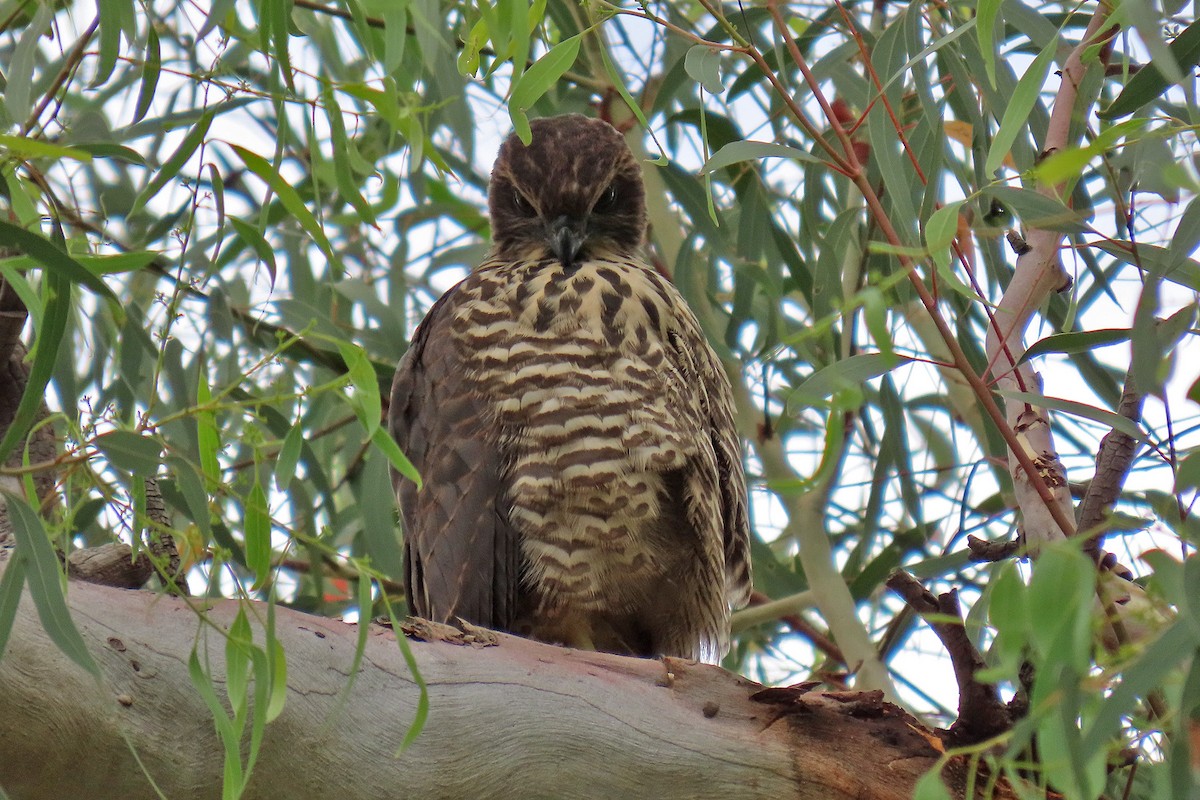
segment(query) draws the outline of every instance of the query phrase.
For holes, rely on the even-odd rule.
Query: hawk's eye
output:
[[[594,204],[593,211],[598,212],[606,212],[614,210],[617,206],[618,194],[615,184],[609,184]]]
[[[517,212],[523,216],[530,217],[535,216],[537,212],[528,200],[517,188],[512,189],[512,200],[513,206]]]

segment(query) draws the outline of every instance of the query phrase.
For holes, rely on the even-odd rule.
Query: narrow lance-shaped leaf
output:
[[[1178,493],[1193,488],[1200,487],[1200,451],[1193,451],[1181,461],[1176,471],[1175,489]]]
[[[50,273],[45,283],[45,301],[40,303],[42,325],[35,340],[36,356],[33,360],[21,400],[0,444],[0,464],[10,454],[19,441],[23,440],[31,429],[38,410],[41,406],[65,333],[71,312],[71,284],[58,273]]]
[[[497,49],[498,61],[506,57],[513,66],[513,85],[519,80],[529,61],[531,46],[531,32],[527,24],[529,8],[527,3],[502,0],[496,3],[496,12],[489,21],[491,38]]]
[[[360,500],[358,507],[362,522],[361,540],[372,560],[372,566],[381,573],[397,579],[404,575],[403,554],[396,532],[394,503],[388,502],[394,495],[386,459],[373,450],[365,454],[356,489]]]
[[[398,749],[398,755],[403,752],[416,740],[426,723],[429,712],[429,702],[428,689],[406,636],[397,636],[395,639],[405,661],[410,673],[420,692],[416,711],[413,719]],[[384,594],[384,600],[393,629],[399,630],[400,620],[397,619],[393,605],[389,603]]]
[[[807,151],[785,145],[753,141],[734,141],[723,146],[706,161],[701,170],[704,175],[739,162],[764,158],[785,158],[817,164],[825,164],[822,160]]]
[[[253,249],[256,255],[266,268],[268,272],[273,286],[277,276],[277,266],[273,248],[255,226],[235,217],[228,217],[229,221],[240,238]]]
[[[362,219],[371,224],[375,224],[375,217],[370,205],[361,194],[352,167],[350,154],[352,145],[349,141],[342,116],[342,112],[336,101],[336,96],[332,89],[327,89],[322,94],[322,102],[330,127],[335,177],[339,193],[359,214]]]
[[[141,166],[146,166],[147,162],[144,156],[131,148],[117,144],[101,142],[86,142],[73,145],[71,149],[89,154],[92,158],[100,158],[111,159]]]
[[[42,236],[6,221],[0,220],[0,248],[11,247],[20,250],[37,261],[47,270],[59,274],[71,282],[83,285],[111,303],[112,307],[120,308],[120,303],[116,296],[104,281],[61,248]]]
[[[265,491],[259,482],[255,481],[244,502],[244,531],[247,566],[254,571],[256,578],[254,588],[259,588],[270,577],[272,548],[271,541],[272,529],[267,498]]]
[[[1110,119],[1128,115],[1133,113],[1144,105],[1162,96],[1169,83],[1155,63],[1151,63],[1138,70],[1111,105],[1099,113],[1100,118]],[[1175,38],[1168,47],[1168,52],[1186,75],[1200,62],[1200,20],[1194,21]]]
[[[240,785],[240,737],[215,690],[213,680],[201,664],[198,651],[194,648],[188,662],[189,675],[193,685],[207,706],[214,722],[218,736],[223,746],[225,766],[224,774],[226,787],[233,781]]]
[[[271,165],[266,159],[238,145],[232,145],[233,149],[239,156],[248,169],[268,184],[285,208],[314,240],[329,260],[337,265],[340,261],[323,229],[297,192]]]
[[[1172,272],[1187,261],[1189,255],[1195,252],[1200,245],[1200,195],[1192,199],[1179,217],[1170,245],[1168,249],[1171,254],[1171,261],[1166,265],[1166,272]]]
[[[984,60],[988,82],[993,88],[996,84],[995,41],[995,36],[998,14],[1001,4],[1001,0],[980,0],[976,5],[976,30],[982,56]]]
[[[212,400],[211,391],[207,381],[207,371],[202,361],[200,366],[197,387],[197,405],[202,408],[196,414],[200,465],[209,492],[215,491],[221,481],[221,471],[218,456],[220,446],[220,437],[214,412],[206,407]]]
[[[291,0],[277,0],[266,3],[268,15],[272,17],[270,31],[274,53],[280,72],[288,89],[294,93],[295,89],[289,52],[289,33],[290,17],[293,4]]]
[[[420,476],[415,467],[399,447],[385,427],[379,426],[371,436],[371,441],[386,455],[393,467],[404,476],[416,483],[419,488],[422,484]]]
[[[285,491],[295,476],[297,467],[304,443],[303,419],[297,419],[286,435],[275,462],[274,472],[276,486],[279,491]]]
[[[272,675],[270,662],[262,649],[253,645],[250,650],[253,680],[253,701],[250,711],[251,733],[246,755],[245,772],[247,779],[251,774],[261,752],[262,737],[266,724],[270,701]]]
[[[1150,273],[1161,276],[1167,280],[1194,291],[1200,292],[1200,263],[1191,258],[1183,257],[1169,249],[1139,242],[1135,251],[1129,244],[1114,240],[1091,242],[1092,246],[1105,252],[1117,259]]]
[[[605,69],[610,81],[625,102],[628,108],[631,109],[643,130],[649,130],[649,124],[639,103],[635,101],[625,84],[624,79],[612,62],[606,48],[600,48],[600,52]],[[661,150],[655,157],[655,162],[661,164],[666,162],[666,157],[656,139],[655,142]]]
[[[161,461],[162,443],[153,436],[130,431],[115,430],[96,437],[95,443],[113,465],[122,470],[138,476],[154,476]]]
[[[132,120],[133,124],[139,122],[145,117],[153,101],[161,71],[161,51],[159,39],[153,23],[147,26],[147,42],[139,92]]]
[[[244,608],[239,605],[237,613],[228,630],[225,642],[225,672],[226,694],[235,718],[242,717],[246,710],[251,664],[249,652],[253,647],[253,637],[250,625]]]
[[[40,620],[47,634],[60,650],[78,665],[96,677],[100,678],[100,670],[92,657],[71,617],[62,588],[59,559],[37,515],[22,497],[4,490],[3,493],[17,545],[16,557],[24,561],[28,587]]]
[[[22,136],[4,134],[0,134],[0,148],[8,150],[11,157],[19,160],[34,159],[69,159],[86,163],[92,160],[93,154],[79,147],[67,146]]]
[[[951,254],[950,250],[958,229],[958,216],[962,201],[956,201],[936,210],[930,217],[925,227],[926,246],[935,265],[941,270],[948,270],[950,266]]]
[[[794,389],[788,400],[788,407],[792,408],[799,404],[810,404],[821,401],[825,398],[848,386],[857,386],[912,360],[901,356],[876,353],[868,353],[850,356],[821,369],[810,376]]]
[[[393,0],[382,4],[380,10],[384,23],[384,50],[383,63],[384,71],[389,74],[393,73],[402,66],[408,35],[407,30],[408,20],[408,0]]]
[[[97,4],[99,13],[99,58],[96,65],[96,73],[90,85],[94,88],[106,84],[111,76],[120,53],[120,43],[122,35],[128,36],[135,28],[135,14],[133,0],[100,0]]]
[[[349,342],[334,340],[339,352],[347,366],[347,374],[354,391],[346,398],[369,436],[380,426],[382,418],[382,407],[378,379],[370,360],[362,348]]]
[[[2,658],[11,632],[25,583],[26,572],[24,559],[11,557],[5,568],[0,574],[0,658]]]
[[[998,390],[999,394],[1007,398],[1063,412],[1090,419],[1120,431],[1139,441],[1145,441],[1148,437],[1137,424],[1128,418],[1116,413],[1078,402],[1021,391]]]
[[[212,527],[207,493],[202,479],[192,463],[178,456],[168,456],[167,464],[174,477],[178,489],[182,495],[189,514],[206,540],[212,537]]]
[[[40,193],[36,186],[18,176],[16,163],[0,163],[0,174],[7,189],[7,198],[11,206],[8,212],[9,218],[19,223],[21,227],[28,230],[36,227],[40,224],[41,214],[37,206]]]
[[[1130,329],[1097,329],[1088,331],[1070,332],[1048,336],[1034,343],[1021,357],[1020,361],[1025,362],[1035,357],[1052,353],[1072,354],[1090,351],[1097,348],[1128,341],[1131,334]]]
[[[213,199],[216,212],[216,240],[212,246],[212,261],[217,262],[226,232],[225,221],[225,209],[224,182],[217,164],[209,163],[206,165],[212,189]]]
[[[269,723],[279,716],[285,705],[287,693],[287,665],[286,654],[282,644],[276,637],[276,603],[270,602],[267,609],[267,621],[265,647],[265,652],[269,667],[271,689],[264,720]]]
[[[8,118],[24,122],[32,111],[31,90],[37,84],[34,79],[34,72],[42,37],[49,29],[56,13],[51,3],[38,3],[32,6],[34,12],[16,44],[7,54],[8,62],[5,73],[4,103]]]
[[[518,78],[513,86],[509,102],[510,115],[515,129],[521,141],[527,145],[532,141],[532,133],[528,121],[527,112],[562,76],[575,62],[580,46],[582,34],[578,34],[561,42],[553,47]]]
[[[202,144],[216,114],[215,110],[211,109],[206,111],[186,135],[180,145],[162,165],[135,199],[129,213],[130,217],[135,215],[171,181],[176,179],[180,170]]]
[[[886,91],[895,81],[904,79],[910,75],[914,67],[927,60],[929,56],[950,44],[975,28],[977,22],[976,18],[972,18],[937,39],[911,57],[893,73],[883,85],[879,91]]]
[[[1025,127],[1046,79],[1058,45],[1058,38],[1047,44],[1030,65],[1018,82],[1015,90],[1006,107],[998,130],[992,142],[985,166],[985,173],[990,176],[998,170],[1020,133]]]

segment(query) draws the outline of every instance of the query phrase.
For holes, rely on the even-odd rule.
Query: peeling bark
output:
[[[998,389],[1041,395],[1041,380],[1028,363],[1017,364],[1025,351],[1023,338],[1035,311],[1054,292],[1069,287],[1071,281],[1062,264],[1060,253],[1063,233],[1035,228],[1027,231],[1012,279],[994,313],[995,325],[987,330],[986,353]],[[1020,444],[1035,465],[1036,474],[1030,474],[1009,451],[1009,467],[1021,516],[1021,528],[1027,552],[1035,556],[1041,547],[1074,534],[1074,513],[1065,470],[1058,457],[1046,410],[1034,403],[1010,397],[1005,398],[1007,422],[1018,435]],[[1108,8],[1102,4],[1093,16],[1080,44],[1071,52],[1063,67],[1061,87],[1055,100],[1043,152],[1067,148],[1074,143],[1070,128],[1080,110],[1090,107],[1095,98],[1081,98],[1078,90],[1089,67],[1083,60],[1085,49],[1094,46],[1108,24]],[[1038,190],[1056,199],[1063,190],[1062,186],[1041,186]],[[1095,66],[1103,68],[1101,61],[1093,59]]]

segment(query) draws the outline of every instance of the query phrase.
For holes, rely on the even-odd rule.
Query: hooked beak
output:
[[[585,238],[583,230],[583,223],[564,215],[554,220],[550,225],[549,238],[551,251],[568,273],[578,267],[578,257],[582,248]]]

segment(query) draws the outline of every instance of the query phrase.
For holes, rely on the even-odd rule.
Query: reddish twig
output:
[[[1023,470],[1030,476],[1030,483],[1044,502],[1049,514],[1064,532],[1074,533],[1075,524],[1058,504],[1049,486],[1042,480],[1041,473],[994,399],[990,388],[973,369],[967,356],[918,272],[916,262],[901,252],[896,256],[950,352],[956,367],[971,387],[985,413],[990,417]],[[845,173],[862,194],[876,222],[890,244],[898,249],[903,247],[904,243],[892,223],[876,192],[869,182],[847,133],[821,91],[819,84],[790,34],[776,2],[771,1],[767,6],[794,62],[800,70],[826,116],[837,139],[843,147],[844,155],[838,159],[845,164]],[[806,130],[814,127],[804,118],[800,123]],[[797,107],[792,113],[801,113]]]

